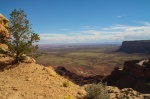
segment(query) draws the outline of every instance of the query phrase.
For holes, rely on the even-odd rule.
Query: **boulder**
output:
[[[22,56],[21,57],[21,62],[26,63],[35,63],[36,61],[31,57],[24,55]]]

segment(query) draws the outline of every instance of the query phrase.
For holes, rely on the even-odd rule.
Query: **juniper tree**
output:
[[[29,25],[29,20],[27,19],[27,15],[25,14],[23,10],[21,10],[21,9],[17,11],[16,8],[10,15],[10,23],[9,27],[10,33],[10,38],[8,42],[8,48],[11,53],[13,53],[14,56],[17,63],[20,61],[21,57],[23,54],[32,55],[31,53],[35,53],[37,51],[38,47],[38,45],[33,45],[33,43],[38,42],[40,39],[38,34],[34,33],[34,31],[32,29],[30,23]]]

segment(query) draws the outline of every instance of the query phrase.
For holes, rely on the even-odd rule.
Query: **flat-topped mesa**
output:
[[[116,51],[119,51],[127,53],[148,53],[149,55],[150,51],[150,40],[139,40],[135,41],[123,41],[121,47]]]

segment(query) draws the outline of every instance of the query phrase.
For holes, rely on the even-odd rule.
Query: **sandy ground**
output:
[[[28,63],[22,63],[17,66],[17,67],[0,72],[0,99],[66,99],[69,97],[71,97],[73,99],[83,99],[83,98],[86,93],[83,89],[64,78],[58,75],[51,69],[34,63],[26,64]],[[68,86],[66,87],[63,86],[64,83],[68,82]]]

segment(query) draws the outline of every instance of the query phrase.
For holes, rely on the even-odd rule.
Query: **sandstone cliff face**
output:
[[[7,45],[3,44],[4,43],[3,39],[5,40],[9,40],[8,39],[10,36],[10,34],[8,30],[9,24],[9,22],[7,18],[5,18],[1,13],[0,16],[0,49],[4,51],[7,50]]]
[[[103,80],[103,81],[108,83],[108,85],[116,86],[120,88],[120,89],[125,88],[132,88],[137,91],[143,93],[150,93],[150,69],[149,65],[145,65],[145,64],[149,64],[150,62],[149,60],[141,60],[143,61],[138,60],[134,60],[132,61],[127,61],[124,63],[124,67],[123,70],[115,70],[110,74],[112,75],[110,75]]]
[[[10,34],[8,30],[9,24],[9,20],[6,18],[1,14],[0,15],[0,34],[4,35],[5,36],[7,37],[5,38],[9,38],[10,36]]]
[[[149,55],[150,51],[150,40],[142,40],[138,41],[123,41],[121,47],[116,51],[120,51],[128,53],[148,53]]]

